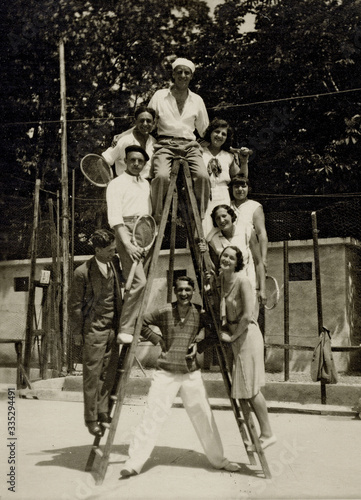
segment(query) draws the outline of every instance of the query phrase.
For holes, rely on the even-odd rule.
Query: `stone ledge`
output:
[[[267,402],[277,402],[278,407],[287,408],[287,404],[292,404],[294,408],[306,405],[311,409],[313,405],[326,406],[321,404],[321,390],[320,383],[268,382],[263,391]],[[71,401],[82,401],[82,376],[69,376],[65,377],[38,381],[32,383],[32,390],[24,389],[17,391],[21,397],[28,397],[40,399],[55,399]],[[344,384],[336,384],[334,385],[326,385],[327,406],[350,408],[354,407],[361,397],[361,384],[350,385]],[[152,380],[148,377],[136,377],[129,380],[126,392],[126,398],[134,399],[146,397]],[[210,399],[225,401],[229,402],[223,380],[205,380],[205,386]],[[0,398],[4,400],[7,396],[7,384],[2,384],[3,388],[0,392]]]

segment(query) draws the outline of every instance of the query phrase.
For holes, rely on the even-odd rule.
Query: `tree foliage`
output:
[[[78,196],[92,197],[94,193],[81,177],[78,166],[80,158],[88,152],[102,152],[110,143],[113,135],[129,127],[134,108],[142,101],[147,102],[155,90],[170,83],[170,62],[177,56],[190,57],[198,67],[191,87],[204,98],[211,117],[220,115],[233,123],[236,133],[236,146],[248,145],[255,151],[249,171],[257,192],[313,194],[360,191],[359,159],[360,155],[360,107],[359,72],[361,53],[361,0],[355,0],[253,0],[226,0],[218,5],[212,17],[205,0],[58,0],[13,0],[2,4],[0,52],[2,77],[1,112],[3,120],[1,149],[2,193],[32,196],[34,178],[41,178],[43,188],[51,193],[60,189],[60,158],[59,39],[64,39],[66,70],[69,175],[74,169]],[[254,16],[254,29],[244,30],[246,14]],[[87,217],[82,214],[83,222],[94,217],[90,208]]]
[[[328,193],[360,190],[359,160],[360,144],[355,134],[353,142],[347,142],[347,121],[359,113],[361,96],[359,85],[359,73],[361,50],[361,3],[357,0],[308,0],[301,2],[283,0],[276,2],[252,2],[251,9],[255,16],[255,31],[242,33],[242,19],[235,15],[234,1],[219,6],[216,12],[217,30],[213,38],[219,42],[210,48],[201,83],[211,105],[216,107],[214,112],[228,117],[235,124],[239,143],[245,142],[256,150],[253,172],[256,191],[283,193]],[[222,19],[227,39],[222,41]],[[353,89],[359,90],[347,93],[342,92]],[[211,73],[216,79],[209,78]]]

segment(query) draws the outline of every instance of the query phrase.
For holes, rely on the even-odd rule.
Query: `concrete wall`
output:
[[[347,306],[347,315],[349,319],[350,327],[350,335],[351,345],[360,346],[361,344],[361,280],[361,245],[357,242],[353,242],[353,244],[346,245],[347,280],[346,286]],[[354,371],[361,371],[361,351],[357,351],[357,352],[350,354],[350,369]]]
[[[348,277],[348,266],[346,258],[346,244],[349,240],[336,238],[319,240],[319,251],[321,282],[323,325],[331,331],[333,345],[344,346],[350,345],[350,329],[346,304],[346,288]],[[305,281],[289,281],[289,339],[290,344],[309,346],[315,346],[318,336],[318,325],[314,257],[313,240],[304,241],[289,241],[288,246],[288,263],[312,263],[312,279]],[[269,262],[268,273],[277,278],[281,291],[280,301],[276,308],[265,313],[265,338],[267,343],[284,343],[285,326],[284,321],[284,243],[269,243]],[[290,371],[308,371],[313,352],[290,350]],[[267,349],[266,367],[268,371],[281,371],[283,368],[284,350],[276,349]],[[334,353],[335,362],[339,371],[347,370],[350,355],[346,353]]]
[[[360,320],[356,313],[355,307],[349,305],[355,303],[361,280],[355,252],[350,250],[350,240],[338,239],[319,240],[319,249],[322,286],[323,324],[332,332],[333,345],[350,345],[350,330],[349,317],[353,318],[353,339],[361,339]],[[318,332],[313,245],[313,241],[290,241],[289,246],[289,263],[312,263],[312,279],[308,281],[293,281],[289,283],[289,332],[291,344],[314,346],[317,342]],[[14,277],[30,276],[30,260],[0,262],[0,311],[2,320],[0,324],[0,338],[25,338],[25,332],[28,292],[14,292]],[[269,243],[269,262],[268,273],[276,277],[281,289],[281,298],[276,308],[265,313],[265,338],[267,343],[284,343],[284,304],[283,281],[283,243]],[[154,280],[148,309],[166,303],[167,289],[168,251],[162,251],[158,262],[158,277]],[[312,352],[308,351],[290,351],[290,371],[308,371]],[[279,349],[267,349],[266,367],[268,371],[281,371],[283,367],[284,351]],[[188,275],[195,278],[193,267],[188,250],[176,250],[175,271],[185,270]],[[0,355],[0,366],[15,365],[15,351],[13,345],[2,344]],[[157,351],[153,347],[144,345],[138,355],[145,364],[152,364],[157,355]],[[338,371],[346,371],[349,364],[349,354],[334,353]],[[50,259],[38,259],[36,267],[35,279],[38,280],[42,269],[50,268]],[[39,316],[42,291],[37,288],[36,301],[36,309]],[[78,256],[75,260],[78,264],[91,256]],[[195,301],[200,303],[200,296],[196,292]]]
[[[0,339],[25,339],[26,322],[28,298],[28,291],[15,291],[15,278],[30,277],[30,260],[0,261],[0,313],[1,317],[0,326]],[[153,282],[152,290],[148,308],[152,308],[165,303],[167,298],[167,273],[169,257],[168,251],[161,251],[157,267],[158,271],[157,277]],[[195,279],[195,274],[187,249],[176,250],[175,271],[185,270],[187,274]],[[0,357],[0,366],[16,366],[16,356],[13,344],[1,344]],[[51,259],[37,259],[35,274],[35,280],[39,280],[42,269],[51,269]],[[39,321],[39,328],[41,328],[41,311],[42,289],[36,286],[35,305],[36,316]],[[147,354],[149,347],[143,346],[140,356],[147,365]],[[75,256],[75,266],[90,258],[92,256]],[[195,302],[200,303],[199,293],[195,293]],[[36,359],[37,354],[35,348],[32,358]]]
[[[11,339],[16,338],[21,339],[25,339],[25,334],[27,310],[28,292],[24,291],[15,291],[15,278],[20,278],[29,277],[30,273],[30,260],[18,260],[14,261],[6,261],[0,262],[0,313],[1,317],[0,326],[0,339]],[[15,364],[16,360],[14,344],[1,344],[0,361],[1,366],[11,364]],[[49,268],[50,259],[38,259],[36,266],[35,280],[39,280],[42,269]],[[39,317],[42,294],[41,288],[36,291],[35,302],[35,308],[37,317]]]

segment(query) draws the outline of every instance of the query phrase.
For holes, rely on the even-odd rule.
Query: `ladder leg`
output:
[[[176,225],[178,205],[178,199],[177,192],[175,189],[173,196],[172,205],[171,228],[170,243],[169,266],[168,277],[169,277],[167,285],[167,302],[170,303],[172,299],[172,291],[174,268],[175,254],[176,232]]]
[[[126,354],[129,346],[123,346],[119,355],[118,362],[117,370],[110,398],[110,416],[115,404],[117,399],[116,397],[118,385],[121,377],[122,369]],[[96,457],[99,452],[100,448],[99,448],[101,437],[99,436],[95,436],[93,444],[85,467],[85,471],[89,472],[91,471]]]
[[[100,455],[100,462],[96,478],[96,484],[100,485],[104,480],[108,466],[111,447],[113,443],[123,404],[125,396],[126,388],[130,375],[131,369],[134,364],[136,351],[142,327],[143,318],[150,296],[153,279],[157,271],[157,264],[162,242],[176,184],[179,167],[179,161],[175,161],[172,169],[169,188],[166,197],[161,221],[158,230],[158,234],[154,246],[148,273],[147,283],[142,293],[140,300],[141,305],[135,327],[132,344],[128,346],[123,346],[121,352],[118,372],[119,376],[116,386],[115,394],[110,397],[113,402],[112,408],[113,412],[111,424],[103,427],[108,430],[106,442],[102,450],[99,445],[101,437],[96,437],[93,444],[86,466],[87,471],[92,470],[96,455]]]
[[[248,401],[244,400],[239,400],[238,405],[231,395],[231,368],[227,366],[227,357],[221,341],[219,332],[218,319],[215,313],[214,308],[209,297],[205,296],[205,306],[213,321],[213,325],[218,334],[219,342],[216,349],[222,375],[236,420],[251,465],[256,465],[254,453],[257,453],[266,479],[271,477],[267,461],[260,443],[253,420]],[[199,258],[199,251],[197,246],[196,237],[203,238],[203,230],[194,193],[192,187],[192,182],[189,168],[186,162],[183,161],[183,179],[185,190],[184,203],[181,204],[181,210],[187,230],[191,253],[198,280],[199,287],[202,287],[201,273],[203,272],[203,266],[206,271],[210,272],[211,268],[210,263],[210,258],[208,252]],[[255,446],[256,452],[249,451],[246,443],[251,441]],[[189,206],[192,211],[192,217],[189,212]]]
[[[230,373],[227,368],[224,353],[221,345],[216,347],[216,350],[222,375],[224,381],[228,396],[230,400],[232,409],[235,416],[238,427],[241,434],[242,440],[245,445],[245,448],[251,465],[256,465],[256,461],[253,452],[249,451],[249,450],[246,444],[248,442],[251,444],[252,441],[249,430],[244,417],[241,412],[236,400],[232,398],[231,393],[231,382]]]
[[[264,473],[266,478],[269,479],[272,477],[265,455],[260,443],[255,425],[254,424],[253,418],[251,413],[250,404],[247,400],[243,400],[239,400],[239,401],[245,421],[245,423],[251,436],[254,445],[257,453]]]

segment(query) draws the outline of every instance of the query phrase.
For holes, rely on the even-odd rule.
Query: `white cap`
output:
[[[193,74],[195,70],[195,66],[193,62],[187,59],[183,58],[177,58],[172,64],[173,71],[177,66],[185,66],[191,69],[191,70]]]

